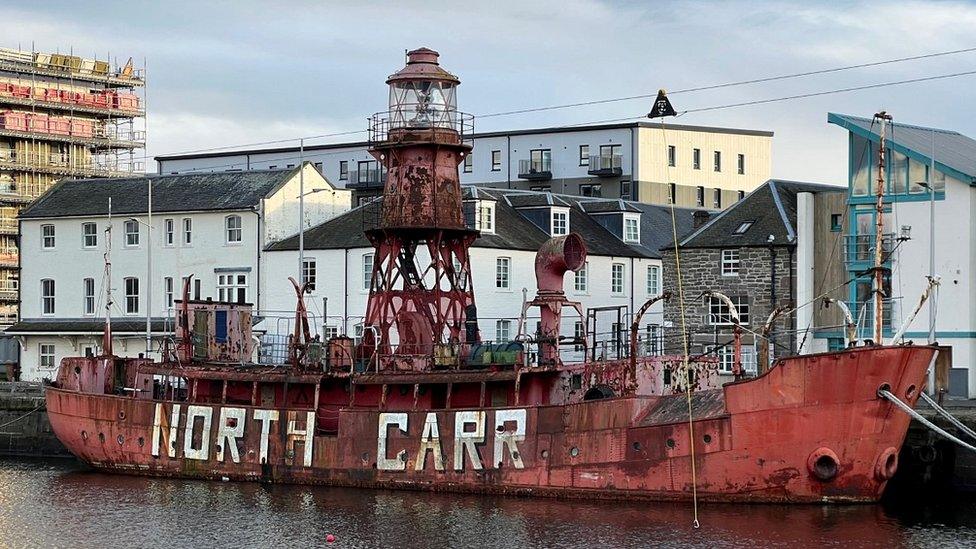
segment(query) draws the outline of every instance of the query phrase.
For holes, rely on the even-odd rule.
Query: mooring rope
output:
[[[675,257],[676,281],[678,292],[680,319],[682,334],[682,357],[684,368],[684,380],[688,411],[688,422],[692,485],[693,507],[693,527],[697,530],[700,526],[698,515],[697,478],[695,455],[695,441],[693,419],[693,410],[691,392],[689,353],[683,289],[680,262],[679,244],[676,223],[675,204],[677,200],[677,190],[675,186],[674,195],[670,197],[670,209]],[[665,121],[662,117],[661,122],[662,135],[667,152],[668,143],[665,126]],[[670,192],[670,164],[666,161],[666,173]]]
[[[920,394],[921,398],[933,408],[937,413],[941,415],[956,427],[963,432],[974,439],[976,439],[976,432],[964,424],[939,405],[936,401],[923,392]]]
[[[3,428],[13,424],[29,416],[33,413],[41,409],[45,405],[40,403],[37,407],[14,419],[3,424],[0,424],[0,428]]]
[[[932,423],[908,405],[900,400],[889,391],[884,389],[879,389],[878,395],[885,398],[890,401],[909,415],[931,430],[951,441],[971,451],[976,452],[976,447],[965,442]]]

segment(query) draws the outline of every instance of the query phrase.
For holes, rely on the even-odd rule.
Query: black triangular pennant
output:
[[[666,95],[665,90],[661,89],[658,93],[657,97],[650,112],[646,115],[650,119],[671,116],[676,116],[677,114]]]

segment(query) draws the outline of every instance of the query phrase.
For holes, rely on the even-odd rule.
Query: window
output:
[[[629,200],[632,198],[631,193],[632,186],[630,181],[620,181],[620,198]]]
[[[124,222],[125,241],[125,246],[130,247],[135,247],[139,245],[140,228],[138,221],[130,219]]]
[[[529,173],[538,173],[551,172],[551,149],[535,149],[530,151],[530,158]]]
[[[705,201],[704,194],[705,196],[705,190],[703,186],[698,186],[696,190],[696,205],[699,207],[704,207]]]
[[[364,254],[362,263],[363,267],[363,289],[368,291],[371,287],[374,258],[374,254]]]
[[[316,170],[321,174],[323,169],[323,163],[321,162],[315,162],[313,165]]]
[[[632,215],[625,215],[623,219],[624,226],[623,227],[623,240],[626,242],[636,243],[640,242],[640,233],[639,218]]]
[[[649,265],[647,268],[647,292],[648,296],[656,296],[660,294],[660,277],[661,267],[656,265]]]
[[[55,314],[55,281],[52,279],[41,279],[41,288],[42,314],[47,315],[51,315]]]
[[[304,258],[302,265],[302,279],[303,283],[307,283],[307,290],[312,291],[316,290],[317,267],[315,258]]]
[[[602,186],[599,184],[581,184],[579,188],[581,196],[590,197],[602,197]]]
[[[39,345],[39,367],[42,369],[53,369],[55,366],[55,344],[42,344]]]
[[[222,302],[247,303],[247,273],[239,273],[230,272],[218,274],[218,300]]]
[[[727,303],[722,299],[715,297],[708,297],[708,304],[709,309],[708,316],[708,324],[713,325],[731,325],[733,324],[730,310]],[[737,309],[741,325],[749,325],[749,304],[748,297],[740,296],[730,297],[730,299]]]
[[[624,264],[620,263],[613,263],[611,266],[611,292],[614,294],[624,294]]]
[[[464,156],[463,167],[463,173],[471,173],[473,166],[473,156],[469,153]]]
[[[496,289],[510,289],[510,258],[506,257],[498,257],[496,260]]]
[[[721,271],[723,276],[737,276],[739,272],[740,261],[738,249],[723,249],[721,259]]]
[[[500,171],[502,162],[501,155],[501,150],[492,150],[491,153],[491,165],[492,163],[491,171]]]
[[[588,262],[584,262],[582,268],[574,273],[574,288],[576,292],[585,293],[588,289]]]
[[[183,218],[182,224],[183,226],[183,240],[182,238],[183,245],[188,246],[192,244],[192,218]]]
[[[668,188],[668,204],[675,204],[676,196],[676,183],[669,183]]]
[[[172,310],[174,307],[174,279],[171,277],[164,277],[164,303],[167,310]]]
[[[714,151],[713,155],[714,157],[714,172],[721,172],[721,151]]]
[[[574,351],[581,352],[585,350],[585,346],[582,343],[585,337],[585,329],[584,325],[582,321],[575,321],[574,326],[574,339],[579,342],[574,345]]]
[[[579,145],[579,166],[589,166],[589,145]]]
[[[495,207],[494,203],[486,201],[479,201],[477,206],[476,229],[488,233],[494,233],[494,211]]]
[[[242,243],[242,218],[238,215],[229,215],[225,219],[226,244]]]
[[[378,162],[376,161],[359,161],[357,164],[357,183],[364,184],[376,184],[382,182],[382,177]]]
[[[338,337],[338,326],[325,326],[325,338],[327,341],[333,338]]]
[[[745,174],[745,154],[737,154],[737,172],[740,176]]]
[[[83,235],[83,248],[93,248],[97,247],[97,227],[96,223],[82,223]]]
[[[85,315],[95,315],[95,282],[93,278],[85,278],[83,281],[83,309]]]
[[[701,153],[700,149],[694,147],[693,152],[693,169],[699,170],[701,166]]]
[[[277,165],[269,165],[269,170],[273,170],[277,169]]]
[[[646,332],[645,339],[645,347],[647,355],[662,355],[664,346],[663,336],[660,325],[656,324],[650,324],[645,327]]]
[[[842,214],[831,214],[830,218],[831,226],[831,232],[840,232],[842,223]]]
[[[125,299],[125,310],[126,314],[137,314],[139,311],[139,282],[138,278],[132,277],[128,277],[124,279]]]
[[[168,218],[164,220],[164,246],[173,246],[175,242],[175,223],[173,218]]]
[[[746,233],[751,226],[755,223],[752,221],[744,221],[734,230],[733,234],[740,235]]]
[[[511,330],[510,332],[511,324],[511,320],[496,320],[496,342],[506,342],[511,340]]]
[[[194,287],[193,294],[195,300],[200,300],[202,293],[201,288],[202,284],[200,279],[194,279]]]
[[[285,167],[288,169],[291,169],[295,167],[295,165],[293,164],[289,164]]]
[[[721,189],[716,188],[713,192],[713,207],[716,209],[721,209],[722,205]]]
[[[676,166],[676,146],[672,145],[668,145],[667,152],[667,158],[668,166],[672,167]]]
[[[339,161],[339,179],[344,181],[348,179],[348,161],[342,160],[344,161]]]
[[[42,249],[55,249],[55,226],[48,224],[41,226],[42,242]]]
[[[739,192],[738,190],[738,200],[742,200],[745,196],[745,191],[740,190]]]
[[[560,236],[568,234],[569,230],[568,229],[569,223],[568,218],[570,214],[566,211],[560,211],[553,209],[551,213],[551,232],[552,236]]]

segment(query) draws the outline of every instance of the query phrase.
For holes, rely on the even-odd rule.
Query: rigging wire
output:
[[[669,200],[670,208],[673,242],[675,254],[676,280],[678,293],[681,329],[682,333],[682,349],[683,373],[688,413],[688,423],[692,488],[693,514],[693,527],[697,530],[700,526],[698,514],[697,473],[695,454],[695,442],[690,373],[688,336],[686,323],[683,284],[681,272],[679,243],[675,208],[676,196]],[[667,146],[667,133],[665,127],[665,119],[661,118],[662,136]],[[666,166],[666,174],[670,181],[670,166]]]
[[[688,88],[671,91],[668,95],[704,91],[825,74],[833,73],[860,68],[865,68],[972,52],[976,51],[976,47],[971,47],[873,62],[809,71]],[[657,92],[630,96],[528,108],[477,115],[479,119],[564,109],[655,97]],[[367,130],[350,130],[309,136],[256,142],[180,151],[167,154],[173,156],[217,151],[282,143],[295,142],[301,139],[310,140],[367,133]],[[970,72],[870,85],[865,87],[854,87],[842,91],[850,91],[960,76],[976,73]],[[748,102],[744,104],[728,105],[685,111],[679,114],[754,104]],[[629,120],[637,117],[614,119],[614,121]],[[828,93],[840,93],[839,89]],[[828,92],[819,92],[815,95],[822,95]],[[775,101],[783,101],[787,98],[780,98]],[[809,97],[813,95],[802,95],[798,97]],[[593,124],[601,122],[590,122],[584,124]],[[142,160],[150,158],[143,155]]]
[[[976,51],[976,47],[953,50],[858,64],[832,68],[781,75],[716,84],[669,91],[668,95],[697,92],[760,83],[784,80],[809,76],[839,72],[852,69],[872,67],[903,62],[966,53]],[[657,92],[653,93],[564,104],[521,109],[478,115],[478,118],[487,118],[586,106],[641,99],[656,98]]]

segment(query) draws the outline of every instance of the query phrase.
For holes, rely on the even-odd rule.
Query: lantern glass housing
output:
[[[391,82],[389,101],[391,128],[454,128],[457,117],[456,102],[456,86],[454,82],[431,79],[421,79],[419,80],[400,80]]]

